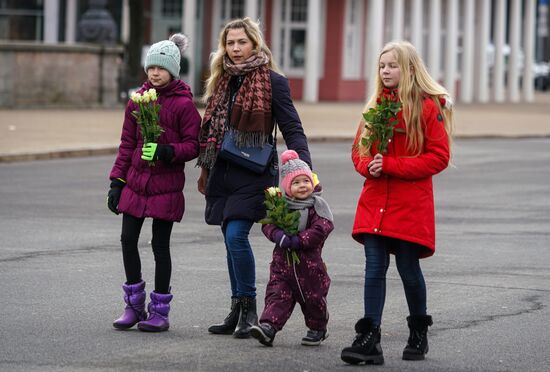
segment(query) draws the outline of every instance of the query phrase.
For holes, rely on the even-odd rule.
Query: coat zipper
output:
[[[300,294],[305,304],[306,301],[304,295],[300,286],[296,270],[296,264],[294,263],[292,264],[293,268],[293,271],[296,282],[297,285],[300,292]]]

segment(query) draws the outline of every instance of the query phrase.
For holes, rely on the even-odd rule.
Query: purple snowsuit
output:
[[[159,97],[157,102],[161,105],[160,114],[160,125],[165,129],[158,139],[156,143],[172,145],[174,152],[174,157],[169,165],[160,160],[155,161],[155,165],[150,167],[149,162],[141,159],[143,143],[143,138],[137,123],[131,112],[139,108],[133,101],[129,101],[125,113],[120,145],[117,157],[110,174],[110,179],[120,178],[125,180],[127,184],[123,189],[118,206],[119,212],[128,214],[138,218],[147,217],[169,221],[181,221],[184,211],[184,199],[183,190],[185,182],[185,176],[184,171],[185,163],[197,157],[199,152],[198,136],[201,118],[192,100],[192,94],[189,87],[182,80],[174,80],[165,87],[156,90]],[[146,82],[139,91],[140,93],[154,87]]]
[[[267,285],[265,299],[265,307],[260,319],[260,323],[268,323],[277,331],[281,330],[291,315],[297,301],[300,305],[305,319],[306,326],[312,330],[326,330],[329,315],[327,308],[327,296],[331,280],[327,272],[326,266],[321,257],[322,249],[325,241],[334,227],[332,222],[317,215],[312,206],[308,211],[308,222],[305,230],[298,233],[301,248],[296,251],[300,260],[299,264],[288,263],[286,251],[277,246],[273,249],[273,257],[270,266],[270,277]],[[274,233],[278,227],[274,225],[267,224],[262,227],[263,233],[270,241],[275,242]]]

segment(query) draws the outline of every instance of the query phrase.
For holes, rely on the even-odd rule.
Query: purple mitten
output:
[[[300,239],[298,235],[294,235],[290,237],[290,249],[295,250],[299,250],[302,248]]]
[[[290,248],[291,243],[291,239],[285,234],[283,230],[279,229],[276,229],[273,234],[274,240],[277,246],[278,245],[281,249],[286,249]]]

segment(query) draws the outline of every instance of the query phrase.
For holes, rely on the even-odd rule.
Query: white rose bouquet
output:
[[[155,89],[152,88],[140,94],[135,92],[131,96],[131,100],[140,106],[138,111],[133,111],[132,114],[136,119],[140,127],[141,133],[144,139],[145,144],[156,142],[158,138],[164,130],[159,123],[159,112],[161,107],[157,102],[158,97]]]

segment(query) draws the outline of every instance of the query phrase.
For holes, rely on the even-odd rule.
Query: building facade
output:
[[[371,91],[377,66],[376,59],[379,51],[387,41],[403,39],[411,41],[420,52],[431,74],[443,84],[459,102],[508,102],[530,101],[534,99],[533,69],[536,53],[540,54],[547,40],[541,38],[540,5],[548,1],[526,0],[168,0],[144,0],[145,18],[144,39],[148,44],[166,38],[172,33],[182,31],[190,37],[192,48],[187,54],[190,69],[186,77],[196,92],[201,91],[203,78],[207,75],[209,56],[216,49],[219,32],[227,20],[247,16],[260,20],[267,41],[279,66],[289,79],[294,98],[309,102],[328,101],[365,101]],[[33,28],[19,27],[26,32],[23,36],[50,43],[75,43],[78,18],[91,0],[43,0],[16,2],[34,4],[29,10],[27,24],[34,17]],[[127,42],[129,34],[129,0],[102,2],[112,14],[118,28],[119,42]],[[0,0],[0,39],[10,38],[9,9],[5,5],[14,1]]]

